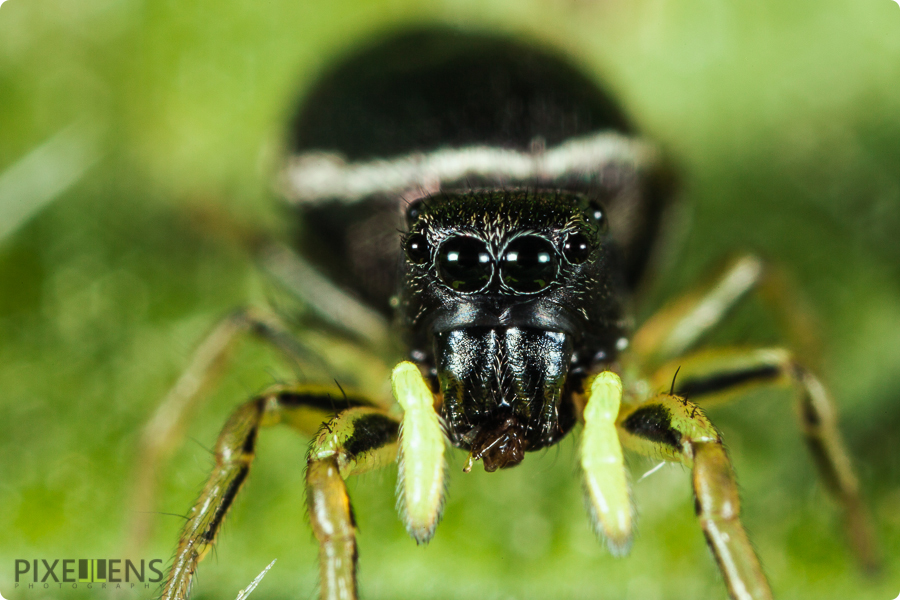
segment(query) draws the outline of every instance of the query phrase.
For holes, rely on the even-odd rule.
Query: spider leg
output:
[[[356,559],[355,526],[344,480],[347,476],[383,465],[397,457],[398,424],[383,413],[370,408],[356,408],[344,412],[321,430],[309,453],[307,473],[307,501],[314,532],[320,545],[321,595],[322,600],[356,600]],[[393,394],[404,411],[399,437],[400,461],[398,483],[398,505],[408,532],[419,543],[427,543],[432,537],[440,517],[443,504],[446,464],[444,459],[445,439],[443,428],[434,407],[435,398],[417,366],[409,362],[401,362],[392,372]],[[369,453],[364,463],[358,458]]]
[[[136,468],[136,479],[132,485],[131,513],[133,517],[129,529],[127,555],[137,555],[150,535],[159,471],[183,437],[185,424],[204,398],[203,392],[217,379],[238,341],[246,334],[253,334],[278,349],[292,362],[299,363],[309,358],[312,353],[287,330],[275,316],[254,308],[243,308],[232,313],[216,325],[194,352],[188,366],[172,387],[145,426],[142,433]]]
[[[189,415],[195,411],[202,397],[201,393],[220,373],[239,338],[246,333],[254,333],[278,348],[291,359],[299,361],[305,352],[276,320],[252,308],[244,308],[233,312],[216,325],[194,352],[188,365],[144,427],[138,451],[138,463],[135,468],[136,478],[132,485],[131,513],[133,517],[129,527],[127,554],[137,554],[150,535],[159,470],[183,436],[184,425]]]
[[[386,318],[378,312],[345,292],[332,282],[299,254],[283,244],[271,243],[258,256],[263,268],[323,320],[373,350],[380,351],[391,349],[391,328]]]
[[[666,360],[679,356],[693,347],[705,333],[720,322],[737,303],[760,284],[765,273],[762,261],[755,256],[745,255],[732,260],[714,279],[712,284],[699,287],[665,306],[644,323],[632,338],[630,348],[637,359],[651,370]]]
[[[692,469],[692,483],[695,496],[695,509],[708,544],[715,557],[732,600],[771,600],[772,594],[755,552],[740,520],[740,502],[733,470],[718,433],[699,407],[688,401],[674,395],[659,395],[642,404],[624,408],[617,420],[619,436],[624,447],[633,451],[665,460],[681,462]]]
[[[395,459],[398,422],[363,398],[352,395],[337,401],[349,407],[333,417],[335,398],[316,386],[275,386],[263,394],[239,407],[227,421],[215,445],[215,466],[183,529],[173,563],[161,596],[163,600],[183,600],[187,598],[198,564],[212,547],[226,515],[247,477],[255,454],[255,446],[260,427],[283,422],[305,433],[318,432],[307,457],[307,502],[313,529],[320,546],[321,594],[322,599],[356,599],[355,569],[356,565],[355,527],[344,480],[347,476],[384,466]]]
[[[382,468],[396,459],[399,423],[378,409],[368,408],[356,408],[345,411],[323,427],[310,449],[307,461],[306,488],[308,510],[314,533],[319,545],[320,581],[320,599],[325,600],[357,600],[356,566],[357,562],[356,526],[345,482],[346,477],[376,468]]]
[[[651,379],[651,390],[668,386],[673,373],[680,369],[674,388],[675,393],[706,405],[731,399],[750,389],[768,386],[795,389],[800,426],[821,477],[829,491],[841,505],[845,527],[850,544],[858,560],[867,571],[878,570],[880,558],[870,517],[860,494],[859,483],[838,427],[837,410],[825,387],[812,373],[797,362],[791,352],[780,348],[740,349],[736,347],[696,352],[661,367]]]
[[[209,205],[191,209],[197,224],[206,230],[206,234],[220,239],[231,245],[236,243],[254,257],[257,263],[322,321],[327,323],[341,333],[378,351],[390,346],[392,338],[390,325],[386,317],[334,284],[325,274],[288,246],[273,239],[270,232],[260,229],[241,220],[219,207]]]
[[[664,362],[680,356],[690,350],[742,300],[752,293],[764,302],[791,347],[806,357],[816,357],[820,344],[815,321],[802,296],[798,293],[790,278],[780,269],[752,255],[743,255],[730,260],[711,281],[688,292],[660,309],[640,327],[631,340],[631,352],[647,372],[651,372]]]

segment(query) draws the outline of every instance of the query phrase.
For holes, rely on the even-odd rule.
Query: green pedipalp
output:
[[[446,463],[444,457],[445,439],[440,420],[434,408],[434,397],[416,365],[410,362],[402,362],[394,368],[392,375],[392,385],[394,397],[404,410],[401,428],[398,489],[398,507],[408,532],[419,543],[427,543],[433,535],[443,507]]]
[[[619,376],[609,370],[597,375],[590,384],[588,399],[584,411],[584,430],[580,453],[581,464],[584,475],[588,507],[591,514],[595,531],[604,539],[613,555],[622,555],[628,552],[632,538],[632,523],[633,519],[629,488],[624,465],[623,452],[615,425],[623,393],[622,383]]]

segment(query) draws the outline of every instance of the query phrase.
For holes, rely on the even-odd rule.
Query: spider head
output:
[[[525,452],[555,443],[573,426],[575,418],[570,403],[560,402],[576,372],[593,362],[598,348],[606,348],[611,356],[618,333],[620,299],[615,250],[606,233],[606,221],[602,206],[583,195],[555,191],[493,190],[431,196],[410,205],[407,212],[409,232],[404,238],[405,262],[399,314],[410,342],[422,361],[433,363],[443,396],[443,411],[452,441],[485,461],[486,470],[517,464]]]

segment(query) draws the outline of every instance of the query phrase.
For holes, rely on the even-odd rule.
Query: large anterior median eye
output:
[[[479,291],[488,285],[491,279],[494,267],[491,256],[484,241],[472,237],[458,236],[446,240],[440,247],[437,260],[439,274],[444,283],[456,291],[467,293]]]
[[[534,235],[526,235],[514,239],[506,247],[501,258],[500,267],[503,284],[514,290],[523,293],[535,293],[549,286],[556,277],[558,271],[557,254],[553,244],[547,239]]]

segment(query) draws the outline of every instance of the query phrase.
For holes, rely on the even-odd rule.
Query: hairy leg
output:
[[[309,453],[307,475],[308,500],[313,528],[324,550],[319,554],[323,563],[322,598],[355,598],[351,596],[333,595],[335,577],[326,580],[325,573],[338,573],[336,581],[355,590],[355,579],[349,584],[346,577],[354,577],[355,553],[355,534],[348,538],[353,551],[348,554],[333,551],[339,546],[333,533],[345,521],[352,531],[352,520],[343,477],[387,464],[396,456],[397,422],[363,398],[352,396],[336,397],[323,392],[321,387],[303,386],[277,386],[238,408],[227,421],[215,445],[215,466],[183,529],[173,563],[162,594],[163,600],[183,600],[188,596],[197,566],[212,547],[226,515],[247,477],[255,454],[256,441],[260,427],[284,422],[305,433],[311,433],[322,426]],[[333,465],[341,482],[339,487],[328,476],[328,465]],[[342,521],[332,508],[343,503],[346,507],[346,519]],[[332,418],[328,418],[343,407],[347,408]],[[343,559],[339,569],[334,566]],[[345,547],[349,541],[341,538]],[[354,559],[347,563],[348,555]]]
[[[306,485],[307,505],[313,530],[319,545],[320,583],[320,599],[325,600],[357,600],[356,566],[357,562],[356,528],[352,509],[344,480],[351,475],[386,466],[396,459],[399,423],[379,410],[371,408],[354,408],[346,411],[324,425],[311,447],[307,459]]]
[[[307,353],[275,318],[255,309],[245,308],[233,312],[215,326],[194,352],[189,363],[144,427],[138,451],[138,461],[135,468],[136,478],[132,486],[131,512],[132,518],[129,528],[127,555],[137,555],[149,536],[153,518],[154,503],[157,494],[158,472],[183,437],[185,424],[189,417],[197,408],[203,396],[202,392],[215,380],[226,364],[237,340],[247,333],[254,334],[275,346],[294,362],[299,362]]]
[[[841,505],[847,535],[853,550],[863,568],[872,572],[878,568],[880,559],[872,523],[859,489],[859,483],[838,427],[837,410],[826,389],[812,373],[797,362],[789,351],[779,348],[739,349],[728,348],[694,353],[662,366],[651,379],[651,389],[669,386],[673,374],[680,368],[674,387],[674,393],[705,405],[732,399],[752,389],[768,386],[793,389],[796,397],[799,423],[820,475],[828,490]]]
[[[182,440],[186,423],[205,398],[205,392],[219,377],[238,341],[248,334],[255,336],[276,348],[292,363],[297,364],[313,359],[321,360],[294,337],[278,319],[267,312],[252,308],[244,308],[234,312],[218,323],[195,350],[187,367],[169,391],[143,429],[135,469],[136,477],[132,487],[131,511],[132,517],[128,532],[126,555],[138,555],[150,535],[153,521],[159,470]]]
[[[384,316],[339,288],[300,255],[283,244],[271,243],[258,254],[261,265],[264,269],[307,306],[321,319],[355,340],[378,352],[382,352],[391,348],[392,340],[390,324]]]
[[[625,448],[646,455],[679,462],[691,468],[696,512],[708,544],[715,557],[732,600],[771,600],[772,594],[755,552],[740,520],[740,501],[732,467],[718,433],[698,406],[677,396],[661,395],[635,407],[628,407],[621,412],[617,421],[619,436]]]
[[[640,364],[651,371],[660,364],[689,350],[711,329],[721,321],[736,304],[759,285],[764,275],[764,267],[761,260],[753,256],[742,256],[733,260],[716,276],[711,284],[700,286],[665,306],[644,323],[632,338],[631,349]]]

